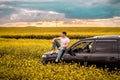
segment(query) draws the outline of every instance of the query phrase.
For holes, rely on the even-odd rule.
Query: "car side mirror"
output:
[[[67,50],[67,53],[71,53],[71,48]]]

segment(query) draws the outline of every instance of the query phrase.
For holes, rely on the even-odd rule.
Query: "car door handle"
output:
[[[88,56],[84,56],[84,59],[88,59]]]
[[[110,61],[115,61],[117,59],[114,57],[110,57]]]
[[[76,55],[77,54],[73,54],[71,55],[75,57]]]

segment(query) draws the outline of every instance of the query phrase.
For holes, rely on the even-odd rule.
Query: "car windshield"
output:
[[[93,47],[93,42],[81,42],[79,43],[78,43],[74,46],[71,48],[71,51],[74,53],[90,53]]]

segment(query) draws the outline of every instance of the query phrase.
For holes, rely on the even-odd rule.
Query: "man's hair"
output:
[[[67,35],[67,33],[66,32],[62,32],[62,34]]]

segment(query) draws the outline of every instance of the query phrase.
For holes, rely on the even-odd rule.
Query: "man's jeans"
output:
[[[58,53],[57,58],[60,59],[61,59],[62,56],[66,49],[67,48],[61,48]],[[56,46],[58,48],[61,46],[57,40],[55,40],[52,46],[52,50],[55,50]]]

